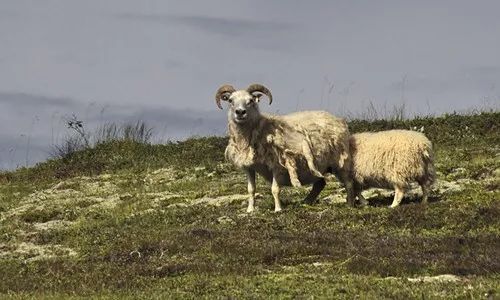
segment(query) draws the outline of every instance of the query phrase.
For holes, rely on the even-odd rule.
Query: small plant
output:
[[[78,151],[85,149],[85,143],[80,136],[67,136],[61,144],[52,146],[51,156],[54,158],[66,158]]]
[[[72,129],[84,142],[85,146],[89,147],[90,145],[89,138],[89,134],[85,131],[85,127],[84,126],[83,121],[79,120],[74,113],[71,118],[67,120],[67,124],[68,128]]]
[[[363,112],[354,113],[348,110],[345,114],[348,119],[355,121],[378,121],[382,120],[389,121],[403,121],[408,119],[406,103],[404,102],[398,105],[394,104],[392,108],[388,108],[386,104],[382,106],[376,106],[373,101],[369,101],[368,105]]]
[[[72,116],[65,121],[67,128],[71,130],[73,133],[65,137],[61,144],[57,145],[53,145],[51,156],[54,158],[67,158],[76,152],[86,149],[92,148],[100,144],[104,144],[109,142],[124,141],[146,144],[150,143],[153,133],[153,129],[144,122],[139,120],[135,123],[125,123],[121,125],[110,122],[99,127],[92,133],[86,130],[84,122],[78,118],[74,113]]]
[[[67,128],[72,130],[74,134],[66,136],[61,144],[52,146],[51,156],[55,158],[66,158],[76,152],[90,147],[89,136],[85,129],[83,121],[78,119],[74,113],[71,117],[66,120]]]
[[[146,144],[150,142],[153,135],[153,129],[147,126],[146,122],[140,121],[135,122],[137,123],[127,123],[120,125],[115,124],[117,123],[107,123],[98,128],[94,134],[95,144],[98,144],[113,141],[129,141]]]

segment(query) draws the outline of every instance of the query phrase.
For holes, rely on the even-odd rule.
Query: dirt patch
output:
[[[431,276],[427,276],[412,278],[407,278],[408,281],[415,283],[423,282],[424,283],[442,283],[457,282],[461,282],[464,280],[460,277],[455,275],[447,274],[443,274],[445,275]]]
[[[192,205],[205,205],[216,206],[218,207],[223,205],[227,205],[231,204],[236,201],[244,201],[248,199],[248,195],[246,194],[235,194],[233,195],[229,195],[212,198],[210,197],[205,197],[196,199],[191,202]]]
[[[41,231],[54,230],[71,227],[75,222],[68,221],[62,220],[52,220],[47,222],[41,223],[34,223],[33,225],[36,230]]]
[[[31,243],[26,242],[22,242],[14,246],[10,245],[0,245],[0,258],[13,258],[20,259],[28,261],[41,260],[53,258],[58,257],[75,257],[78,255],[77,252],[70,248],[59,245],[38,245]]]

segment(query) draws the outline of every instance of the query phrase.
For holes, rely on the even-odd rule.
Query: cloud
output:
[[[212,37],[218,37],[231,42],[231,46],[227,44],[219,45],[231,49],[243,47],[249,49],[258,49],[276,51],[291,53],[297,51],[297,48],[306,47],[310,43],[311,37],[306,33],[296,23],[267,20],[236,18],[237,16],[231,18],[195,15],[142,14],[136,14],[129,13],[125,14],[113,14],[114,17],[128,22],[133,21],[163,25],[170,28],[174,27],[187,28],[195,32],[185,35],[192,39],[197,39],[202,43],[207,43],[206,40]],[[222,41],[218,41],[208,42],[211,46]]]
[[[14,18],[18,16],[17,14],[11,11],[1,10],[0,11],[0,19],[9,18]]]
[[[195,28],[199,30],[211,33],[224,35],[232,37],[237,36],[247,36],[256,35],[261,36],[265,35],[268,36],[277,33],[291,30],[294,26],[288,23],[284,23],[269,21],[258,21],[240,20],[224,18],[219,18],[200,16],[180,16],[174,18],[175,21],[181,24]]]
[[[463,93],[470,92],[474,92],[480,95],[482,94],[496,91],[500,84],[500,67],[492,66],[479,66],[475,67],[464,68],[456,71],[441,75],[440,77],[408,75],[403,79],[393,82],[389,87],[389,91],[396,91],[400,92],[404,89],[405,92],[414,92],[432,94],[441,94],[449,92],[459,92]]]
[[[478,66],[469,68],[465,68],[463,71],[467,80],[471,81],[477,88],[486,91],[492,91],[497,90],[500,86],[500,66],[495,66]]]
[[[0,104],[5,104],[19,106],[28,106],[34,108],[51,106],[64,107],[71,107],[76,105],[75,101],[69,98],[59,97],[49,97],[24,93],[10,92],[0,92]]]
[[[141,21],[167,25],[181,25],[190,27],[202,31],[214,34],[224,35],[234,37],[234,36],[267,35],[271,35],[280,32],[289,31],[295,29],[296,26],[290,23],[270,21],[248,20],[243,19],[202,16],[184,16],[172,15],[150,14],[118,14],[114,16],[121,19]]]
[[[185,67],[185,63],[181,62],[183,61],[171,59],[167,59],[164,64],[165,69],[168,70],[174,70],[179,69]]]
[[[491,65],[489,66],[480,66],[465,68],[464,69],[465,72],[476,73],[492,76],[495,76],[500,77],[500,66],[495,66]]]
[[[453,87],[456,82],[449,80],[436,79],[424,77],[412,76],[408,76],[404,79],[394,82],[390,85],[389,89],[393,91],[400,92],[404,90],[404,92],[423,92],[435,94],[443,93]]]

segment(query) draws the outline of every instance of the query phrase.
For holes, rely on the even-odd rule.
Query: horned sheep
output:
[[[271,189],[275,204],[275,211],[282,211],[279,196],[281,186],[295,186],[313,184],[312,189],[304,201],[308,203],[314,202],[326,184],[323,174],[334,173],[337,177],[346,186],[348,202],[353,206],[355,197],[350,173],[352,164],[349,153],[349,132],[345,120],[335,117],[325,111],[306,111],[293,113],[286,115],[275,115],[260,113],[258,103],[263,95],[267,96],[271,105],[273,99],[270,90],[259,84],[253,84],[244,90],[235,90],[231,85],[223,85],[217,91],[215,98],[217,106],[222,109],[221,100],[229,103],[228,119],[229,141],[225,153],[226,158],[238,167],[244,170],[247,177],[249,198],[247,211],[251,213],[254,209],[256,182],[256,172],[264,177],[267,181],[272,183]]]
[[[394,189],[395,193],[391,208],[398,207],[410,183],[417,182],[421,187],[423,194],[422,203],[427,203],[430,188],[435,179],[435,170],[433,164],[433,158],[432,143],[422,133],[408,130],[389,130],[379,132],[369,133],[369,132],[353,134],[350,139],[350,147],[353,164],[353,177],[355,194],[362,203],[366,205],[366,201],[361,194],[362,190],[372,187]]]

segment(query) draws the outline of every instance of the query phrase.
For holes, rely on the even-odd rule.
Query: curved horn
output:
[[[252,84],[247,88],[247,92],[248,92],[251,94],[255,92],[259,92],[266,95],[269,99],[269,104],[271,104],[273,99],[270,90],[268,89],[264,86],[260,84]]]
[[[224,94],[236,92],[233,86],[229,85],[223,85],[218,89],[216,94],[215,99],[217,105],[220,109],[224,109],[223,108],[220,102],[221,100],[226,101],[228,100],[228,96]]]

